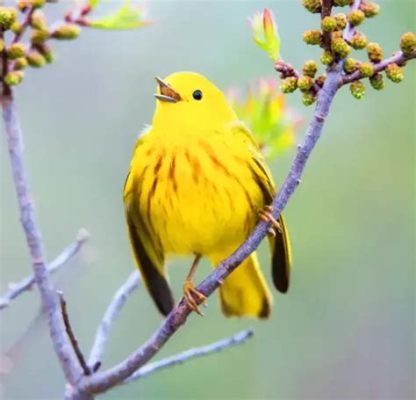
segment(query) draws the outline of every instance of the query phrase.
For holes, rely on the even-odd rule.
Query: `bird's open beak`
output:
[[[154,96],[159,100],[164,102],[168,102],[175,103],[181,100],[181,96],[169,85],[161,79],[159,77],[155,77],[156,80],[159,86],[159,92],[161,93],[155,93]]]

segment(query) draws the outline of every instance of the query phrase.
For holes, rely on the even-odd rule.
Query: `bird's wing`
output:
[[[157,244],[157,239],[154,234],[150,232],[143,217],[140,212],[138,199],[140,191],[141,181],[134,179],[134,175],[130,171],[126,179],[124,187],[124,200],[125,210],[131,247],[138,267],[141,273],[144,282],[160,312],[166,316],[172,309],[174,305],[174,301],[171,290],[167,281],[164,265],[164,255],[161,246]]]
[[[289,286],[291,259],[291,252],[289,236],[283,216],[281,214],[278,220],[281,229],[276,232],[276,236],[269,236],[269,242],[272,255],[272,275],[274,284],[276,289],[283,293],[287,292]],[[239,122],[234,125],[235,133],[240,136],[248,145],[250,153],[250,167],[254,179],[260,189],[263,196],[264,205],[271,205],[275,192],[275,187],[271,173],[256,141],[249,129],[243,123]]]

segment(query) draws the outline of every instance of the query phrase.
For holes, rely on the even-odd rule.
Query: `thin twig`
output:
[[[276,71],[280,73],[280,78],[283,79],[290,77],[295,77],[293,78],[299,79],[301,75],[298,70],[297,70],[290,64],[281,59],[280,59],[275,62],[274,67]],[[316,95],[320,90],[322,88],[315,82],[314,81],[312,88],[312,89]]]
[[[67,380],[73,386],[83,374],[73,349],[65,333],[65,327],[61,315],[59,299],[51,281],[46,265],[42,239],[40,229],[36,220],[35,211],[29,188],[26,169],[24,165],[24,157],[22,133],[17,114],[15,103],[11,94],[7,96],[1,96],[1,103],[12,172],[22,225],[30,255],[36,283],[40,293],[42,305],[47,317],[51,339],[56,353]]]
[[[78,341],[72,328],[69,317],[67,309],[67,305],[62,292],[58,291],[58,294],[60,299],[60,303],[62,316],[64,323],[66,332],[74,350],[80,365],[83,370],[85,375],[90,375],[91,371],[86,362]]]
[[[355,26],[353,25],[349,22],[347,22],[347,25],[344,32],[343,37],[347,42],[351,42],[351,40],[356,30]],[[359,9],[361,4],[362,0],[354,0],[353,4],[351,6],[351,11],[355,11]]]
[[[94,342],[89,356],[88,365],[96,372],[101,364],[106,343],[109,337],[110,329],[119,315],[126,301],[131,294],[139,285],[140,280],[138,271],[133,271],[125,282],[117,291],[105,312],[101,322],[97,329]]]
[[[232,336],[207,345],[191,349],[178,354],[146,365],[137,371],[122,383],[126,384],[144,377],[166,368],[181,364],[195,358],[197,358],[229,348],[244,343],[253,336],[254,332],[251,330],[244,330]]]
[[[15,35],[13,39],[12,43],[16,43],[21,39],[30,23],[33,15],[37,7],[33,6],[28,6],[24,13],[24,17],[19,30]]]
[[[89,236],[88,232],[84,229],[81,229],[78,233],[75,241],[69,245],[53,260],[47,265],[47,269],[50,275],[57,271],[75,256],[81,248],[84,243],[88,240]],[[35,282],[34,275],[31,275],[19,281],[21,282],[9,284],[9,288],[4,295],[0,297],[0,310],[7,308],[10,304],[11,301],[26,291],[30,290],[33,286]]]
[[[393,64],[402,65],[408,60],[416,58],[416,51],[408,55],[405,55],[400,51],[388,58],[383,60],[380,62],[373,65],[374,73],[382,72],[386,69],[388,65]],[[359,70],[357,70],[352,73],[348,75],[345,75],[340,83],[340,86],[359,80],[363,78],[363,76]]]

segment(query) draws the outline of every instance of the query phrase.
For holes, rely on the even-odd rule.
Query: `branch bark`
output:
[[[203,346],[196,348],[190,349],[181,353],[146,365],[137,371],[121,384],[127,384],[152,374],[166,368],[181,364],[190,360],[223,350],[244,343],[253,336],[254,332],[251,330],[244,330],[232,336],[232,337],[223,339],[208,345]]]
[[[52,274],[62,267],[74,257],[79,251],[83,245],[88,240],[89,236],[88,231],[81,229],[77,235],[76,240],[65,248],[58,256],[47,265],[48,274]],[[9,288],[6,292],[0,299],[0,310],[7,308],[10,304],[10,302],[22,294],[26,291],[31,290],[35,282],[34,274],[29,276],[17,283],[9,284]]]
[[[50,279],[46,264],[42,238],[35,214],[33,202],[30,195],[28,181],[24,164],[22,134],[13,97],[3,95],[1,103],[13,178],[16,191],[20,214],[20,218],[29,250],[36,284],[39,290],[43,309],[47,316],[50,334],[54,348],[68,382],[75,385],[82,373],[72,348],[65,333],[65,327],[61,316],[59,298]]]
[[[389,64],[393,64],[402,65],[408,60],[416,58],[416,51],[408,55],[404,55],[402,51],[400,51],[388,58],[381,61],[381,62],[374,64],[374,74],[385,70]],[[340,86],[359,80],[363,78],[363,76],[359,70],[357,70],[352,73],[348,75],[345,75],[340,83]]]
[[[94,372],[100,367],[103,355],[110,331],[111,327],[119,315],[126,301],[133,291],[138,288],[140,281],[138,271],[133,271],[124,284],[119,288],[105,312],[105,313],[96,333],[94,343],[90,352],[88,364]]]
[[[97,373],[89,377],[83,377],[78,386],[80,391],[90,393],[101,393],[121,383],[151,359],[169,339],[185,322],[191,311],[182,299],[165,320],[157,331],[151,336],[149,340],[122,362],[107,371]],[[307,161],[317,141],[321,135],[325,120],[334,97],[338,89],[342,70],[342,62],[339,62],[329,68],[326,80],[318,95],[318,99],[313,118],[308,128],[302,145],[298,146],[297,152],[289,172],[280,190],[275,197],[272,204],[273,208],[273,216],[277,219],[298,185]],[[220,263],[218,267],[196,289],[208,297],[240,263],[256,249],[270,228],[270,224],[262,221],[258,224],[253,232],[243,244],[229,257]]]

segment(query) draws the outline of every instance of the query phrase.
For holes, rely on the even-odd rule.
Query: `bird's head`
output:
[[[229,105],[223,93],[212,83],[205,77],[199,74],[191,72],[176,72],[163,79],[157,78],[156,108],[152,123],[153,127],[158,127],[185,134],[192,132],[200,132],[206,129],[215,129],[223,127],[224,125],[237,119],[236,115]]]

